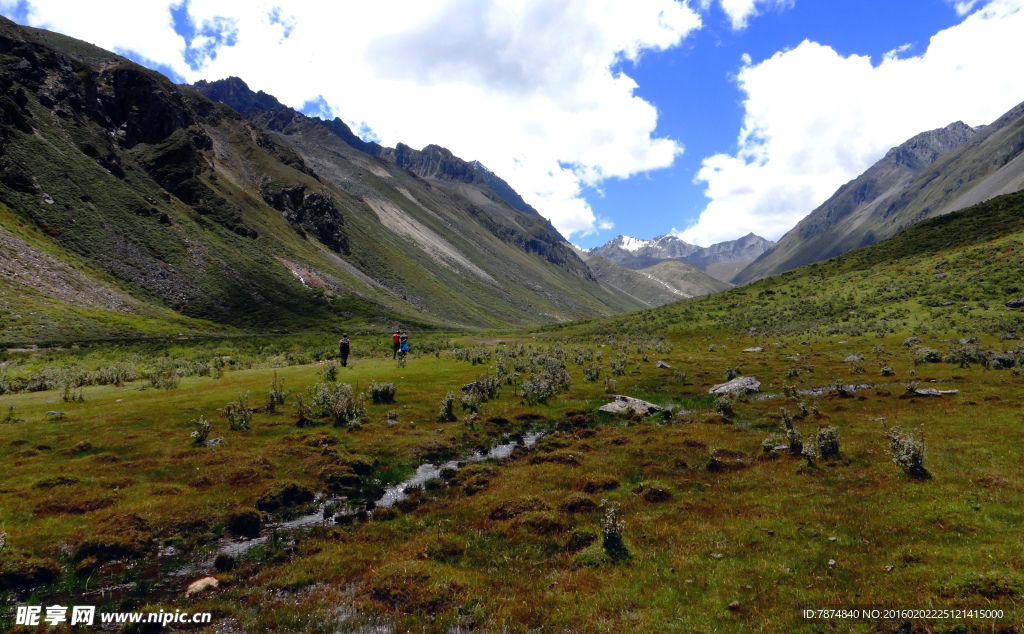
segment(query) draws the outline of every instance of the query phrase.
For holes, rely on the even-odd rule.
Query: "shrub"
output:
[[[1009,352],[993,352],[989,359],[989,366],[994,369],[1001,369],[1014,368],[1016,364],[1017,360],[1014,354]]]
[[[925,449],[923,441],[923,427],[920,431],[920,439],[916,438],[912,432],[904,434],[899,426],[888,428],[883,421],[883,430],[889,441],[890,451],[894,462],[903,472],[912,477],[922,479],[929,477],[929,473],[923,466],[925,454]]]
[[[795,456],[799,456],[803,454],[804,447],[800,432],[793,427],[793,420],[788,411],[783,408],[781,409],[782,417],[782,421],[786,436],[786,440],[788,444],[790,453]]]
[[[715,410],[725,418],[732,418],[735,414],[733,398],[727,394],[719,394],[715,400]]]
[[[982,347],[975,344],[968,344],[964,345],[952,345],[947,349],[947,353],[942,360],[947,363],[956,364],[961,368],[969,367],[971,363],[976,363],[980,364],[984,367],[988,367],[988,357],[985,350]]]
[[[621,376],[625,374],[628,360],[625,356],[619,357],[610,360],[609,366],[611,374],[615,376]]]
[[[239,392],[237,401],[228,403],[223,409],[224,415],[227,419],[229,424],[229,430],[234,431],[246,430],[249,429],[253,413],[248,404],[248,392],[244,396]]]
[[[918,345],[911,348],[911,360],[914,365],[920,365],[926,363],[937,363],[941,361],[942,357],[938,351],[934,349],[924,346]]]
[[[606,554],[614,561],[629,559],[630,554],[622,537],[622,533],[625,527],[625,523],[621,518],[621,507],[620,503],[602,500],[600,506],[603,511],[603,516],[601,524],[602,546]]]
[[[547,356],[538,360],[541,367],[540,372],[533,374],[522,382],[521,395],[526,404],[533,404],[545,402],[549,398],[559,393],[567,391],[571,388],[571,378],[565,367],[565,363],[556,356]]]
[[[894,369],[889,366],[885,366],[880,369],[879,376],[894,376]]]
[[[583,377],[584,381],[592,382],[600,379],[601,367],[599,364],[595,363],[583,368]]]
[[[829,389],[829,394],[833,396],[842,397],[844,398],[849,396],[849,392],[847,389],[845,384],[841,378],[837,378],[835,382]]]
[[[452,422],[458,419],[454,412],[454,396],[453,392],[449,391],[444,398],[441,403],[439,411],[436,417],[437,421],[442,422]]]
[[[764,453],[773,453],[777,447],[785,447],[788,441],[785,437],[777,433],[772,433],[762,440],[762,449]]]
[[[310,410],[315,416],[332,418],[335,426],[355,423],[363,416],[365,407],[363,394],[356,395],[352,387],[344,383],[333,384],[322,382],[306,389],[311,394]]]
[[[375,404],[380,404],[393,403],[395,394],[397,390],[396,385],[392,382],[380,382],[372,381],[369,388],[372,402]]]
[[[578,345],[574,347],[573,356],[574,363],[581,366],[593,360],[594,355],[594,351],[593,347],[582,347]]]
[[[605,385],[604,392],[607,394],[614,394],[616,391],[616,382],[609,377],[605,377]]]
[[[300,427],[305,426],[309,421],[307,417],[307,409],[303,400],[302,393],[296,395],[296,402],[293,406],[293,408],[298,417],[296,424]]]
[[[284,404],[286,397],[291,393],[283,391],[284,383],[283,378],[279,380],[275,371],[273,380],[267,395],[266,404],[267,411],[274,412],[277,406]]]
[[[192,422],[192,426],[196,429],[191,434],[193,445],[198,446],[204,445],[212,428],[211,423],[201,416]]]
[[[840,439],[837,428],[830,426],[828,427],[819,427],[815,438],[819,454],[822,459],[827,459],[834,458],[839,456],[839,449]]]
[[[332,383],[337,380],[338,366],[334,361],[329,361],[321,371],[321,376],[323,381]]]
[[[461,395],[460,402],[463,411],[468,411],[477,412],[481,403],[481,397],[479,393],[475,391],[470,392]]]

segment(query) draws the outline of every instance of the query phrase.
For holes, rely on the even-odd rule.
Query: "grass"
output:
[[[366,463],[372,494],[405,476],[430,452],[456,454],[521,427],[516,417],[560,428],[525,453],[428,491],[402,511],[355,525],[314,529],[251,552],[229,573],[217,573],[225,585],[213,596],[177,599],[177,582],[166,576],[125,600],[130,604],[171,606],[233,615],[248,629],[314,630],[337,619],[322,608],[332,602],[347,606],[355,624],[383,619],[395,626],[442,630],[454,625],[516,630],[535,628],[604,631],[816,630],[822,624],[798,619],[801,607],[993,607],[1005,610],[1001,623],[1021,625],[1015,604],[1022,578],[1018,565],[1023,509],[1018,459],[1004,448],[1024,441],[1019,418],[1021,379],[1010,372],[942,364],[915,369],[906,353],[892,355],[893,377],[852,377],[842,361],[852,350],[868,356],[873,345],[899,351],[904,332],[852,343],[820,341],[811,351],[794,339],[756,354],[740,352],[748,337],[721,332],[693,347],[693,332],[675,339],[668,355],[645,351],[687,371],[687,380],[632,359],[618,391],[691,410],[666,424],[586,414],[605,401],[602,382],[582,382],[582,365],[569,364],[572,390],[542,405],[526,407],[505,388],[499,398],[483,404],[478,428],[432,420],[443,393],[476,379],[483,370],[449,352],[412,358],[402,370],[380,350],[339,369],[339,379],[366,389],[372,380],[396,382],[396,404],[368,405],[363,425],[355,430],[323,426],[296,428],[289,408],[297,392],[321,379],[319,364],[230,370],[220,379],[186,376],[177,390],[142,390],[140,385],[86,387],[84,403],[60,403],[57,391],[0,397],[0,408],[12,403],[23,422],[0,426],[5,503],[0,520],[15,549],[53,560],[63,571],[59,584],[37,592],[42,601],[75,595],[84,579],[72,573],[77,545],[91,539],[111,547],[131,517],[146,520],[134,539],[173,545],[193,558],[212,552],[229,516],[256,503],[272,484],[289,481],[320,491],[324,466]],[[806,437],[820,425],[833,425],[841,435],[841,458],[808,466],[804,459],[762,455],[761,440],[781,423],[778,407],[798,408],[782,397],[739,400],[731,423],[714,413],[706,388],[723,380],[726,365],[752,370],[770,393],[789,383],[801,388],[865,381],[873,386],[848,398],[798,397],[821,413],[795,422]],[[618,487],[582,496],[621,503],[628,559],[619,561],[568,549],[573,533],[599,530],[600,510],[566,512],[563,504],[593,478],[618,481]],[[880,418],[909,430],[924,424],[930,480],[909,480],[887,456]],[[294,393],[275,414],[257,412],[250,431],[230,432],[216,410],[246,391],[257,406],[276,373]],[[940,399],[899,399],[912,370],[917,381],[940,380],[960,394]],[[211,436],[226,439],[219,447],[189,447],[190,420],[201,415],[215,422]],[[113,583],[129,574],[113,563],[100,564],[90,583]],[[814,370],[794,379],[786,376],[795,348]],[[712,449],[741,468],[707,471]],[[496,516],[493,509],[528,499],[527,511]],[[83,512],[59,512],[85,501],[101,507]],[[653,486],[668,495],[652,503],[642,493]],[[47,420],[45,411],[56,407],[67,412],[62,420]],[[384,422],[389,408],[401,411],[397,427]],[[161,561],[140,547],[142,561]],[[68,554],[51,554],[60,543]]]

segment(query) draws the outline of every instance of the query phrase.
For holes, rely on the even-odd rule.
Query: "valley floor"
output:
[[[215,628],[249,631],[483,630],[650,631],[905,631],[903,622],[932,631],[988,631],[1024,627],[1021,610],[1024,501],[1020,466],[1022,379],[1016,372],[940,363],[913,364],[900,332],[869,337],[768,337],[686,329],[663,338],[571,331],[504,338],[497,345],[436,340],[400,368],[382,343],[355,340],[356,358],[336,376],[357,394],[393,381],[395,403],[364,402],[362,415],[317,418],[326,364],[301,357],[308,345],[278,354],[251,354],[162,385],[143,381],[75,388],[66,403],[61,390],[0,395],[0,470],[0,529],[7,533],[0,580],[8,594],[0,622],[10,627],[16,605],[97,604],[100,610],[211,612]],[[424,462],[440,464],[532,432],[541,434],[537,442],[502,459],[470,463],[427,482],[391,508],[367,508]],[[804,459],[762,444],[770,434],[783,434],[783,408],[808,447],[820,426],[839,431],[839,456]],[[927,477],[911,477],[894,464],[883,424],[923,437]],[[675,410],[672,415],[617,416],[598,411],[611,392],[642,398]],[[730,372],[758,377],[762,392],[722,405],[707,393]],[[934,609],[933,613],[863,618],[805,618],[803,609]],[[23,369],[66,361],[59,352],[7,353],[7,381]],[[463,384],[505,376],[495,397],[461,407]],[[554,358],[563,363],[571,385],[539,402],[529,375],[561,380]],[[254,412],[249,430],[228,430],[228,404],[241,400]],[[190,435],[200,417],[212,423],[211,446],[196,446]],[[143,366],[159,363],[160,353],[119,358],[110,361]],[[209,575],[218,587],[184,597],[187,585]],[[453,392],[454,421],[437,420],[446,393]],[[959,393],[928,397],[908,393],[928,386]],[[270,386],[287,394],[284,405],[268,408]],[[297,426],[301,394],[306,421]],[[941,610],[979,611],[948,617]],[[169,360],[188,356],[184,344]]]

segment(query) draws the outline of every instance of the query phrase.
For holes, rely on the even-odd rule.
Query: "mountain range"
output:
[[[496,175],[437,146],[388,148],[362,141],[341,121],[309,118],[235,79],[184,87],[120,56],[69,37],[0,19],[0,251],[0,341],[52,341],[180,333],[324,330],[356,326],[385,329],[396,323],[414,327],[456,328],[547,323],[632,310],[646,305],[605,286],[557,231]]]
[[[833,196],[803,219],[773,246],[731,280],[738,284],[760,279],[809,263],[834,257],[856,248],[877,243],[922,220],[960,210],[995,197],[1024,189],[1024,104],[1019,104],[988,126],[971,127],[959,121],[942,128],[923,132],[894,148],[861,175],[841,187]]]
[[[721,281],[726,281],[776,243],[751,233],[740,238],[704,247],[690,244],[673,235],[662,235],[648,241],[620,235],[603,245],[585,251],[587,255],[593,257],[602,257],[631,269],[643,269],[667,260],[678,260],[686,263]]]

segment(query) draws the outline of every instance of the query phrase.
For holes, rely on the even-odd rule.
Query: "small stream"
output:
[[[829,393],[833,385],[815,388],[797,390],[797,394],[814,397],[820,397]],[[844,385],[844,390],[850,393],[874,388],[876,386],[865,384],[856,384],[854,385]],[[782,394],[774,393],[759,393],[750,397],[751,400],[758,401],[780,397]]]
[[[548,432],[538,431],[523,434],[522,440],[514,440],[493,446],[486,452],[475,451],[459,460],[454,460],[438,465],[427,463],[420,465],[412,476],[402,482],[387,488],[381,498],[375,502],[374,508],[388,508],[407,497],[409,489],[421,486],[427,482],[439,478],[442,471],[446,469],[458,469],[465,465],[492,459],[501,459],[509,457],[517,446],[530,447]],[[336,499],[324,499],[319,505],[316,511],[293,520],[268,526],[269,532],[299,530],[321,525],[329,526],[335,523],[334,517],[324,517],[324,509],[329,503],[341,501]],[[221,540],[218,552],[237,558],[255,547],[269,542],[270,535],[263,535],[255,538],[241,540],[225,538]],[[345,511],[339,509],[338,515],[345,516]]]

